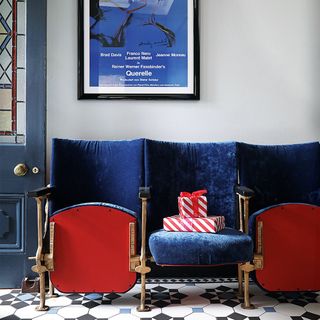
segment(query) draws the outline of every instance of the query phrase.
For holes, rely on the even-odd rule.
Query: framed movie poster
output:
[[[79,50],[78,99],[199,99],[199,39],[198,16],[198,0],[79,0]]]

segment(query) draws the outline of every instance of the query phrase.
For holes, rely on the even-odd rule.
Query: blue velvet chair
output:
[[[250,210],[244,219],[249,220],[249,232],[255,244],[255,278],[258,284],[266,290],[273,291],[317,291],[320,287],[320,260],[317,253],[320,245],[320,146],[318,142],[301,144],[285,145],[253,145],[242,143],[238,144],[240,184],[251,189],[244,188],[240,194],[246,199],[248,208],[250,197]]]
[[[144,186],[144,138],[130,141],[92,141],[57,139],[52,140],[52,152],[50,186],[30,192],[29,196],[34,197],[38,204],[38,248],[36,256],[36,265],[31,269],[40,274],[40,303],[37,310],[47,310],[45,303],[45,272],[49,272],[52,283],[51,288],[56,287],[63,292],[110,292],[115,291],[124,292],[131,288],[136,282],[136,275],[135,268],[140,265],[140,259],[136,252],[136,230],[141,222],[141,201],[138,196],[139,187]],[[42,223],[42,207],[45,199],[49,200],[47,208],[44,227]]]
[[[156,263],[162,266],[212,266],[228,264],[238,264],[240,294],[242,290],[242,271],[245,271],[245,302],[243,306],[247,308],[251,307],[249,299],[249,272],[253,266],[249,263],[253,260],[253,243],[251,237],[238,229],[239,217],[236,204],[236,194],[234,190],[237,183],[237,146],[236,142],[222,143],[175,143],[146,140],[145,149],[145,176],[146,184],[152,187],[152,195],[149,206],[148,226],[150,251]],[[167,232],[162,229],[163,218],[177,214],[177,198],[181,191],[194,191],[201,189],[208,189],[208,215],[223,215],[226,220],[226,228],[215,234],[209,233],[174,232]]]

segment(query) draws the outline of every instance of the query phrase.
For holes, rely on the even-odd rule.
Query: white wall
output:
[[[48,150],[52,137],[95,139],[129,139],[137,137],[146,137],[156,139],[182,141],[215,141],[234,140],[265,144],[294,143],[320,139],[320,0],[200,0],[201,38],[201,98],[200,102],[180,101],[77,101],[77,0],[48,0]]]

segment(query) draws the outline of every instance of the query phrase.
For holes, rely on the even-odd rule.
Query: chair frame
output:
[[[54,192],[54,188],[47,186],[47,187],[35,190],[28,193],[28,197],[32,197],[36,200],[37,206],[38,244],[36,257],[29,257],[29,259],[34,259],[36,263],[31,270],[39,274],[40,288],[40,303],[35,309],[39,311],[45,311],[49,309],[45,304],[46,298],[57,296],[54,291],[54,287],[50,280],[50,272],[54,271],[54,222],[49,222],[48,205],[48,201]],[[146,294],[146,274],[150,272],[151,268],[147,264],[148,261],[154,261],[153,257],[147,257],[146,253],[147,217],[147,202],[150,197],[150,188],[139,188],[139,197],[142,203],[141,226],[141,248],[140,255],[136,255],[135,242],[137,237],[134,224],[129,225],[130,230],[129,235],[130,250],[129,255],[129,271],[140,273],[141,279],[141,287],[140,304],[136,310],[140,312],[147,312],[152,309],[145,304]],[[249,273],[255,270],[261,270],[263,267],[263,245],[262,238],[263,226],[261,221],[257,225],[257,248],[252,262],[238,263],[238,274],[239,296],[244,296],[244,302],[241,306],[245,309],[251,309],[255,307],[250,303],[249,288]],[[235,191],[238,198],[239,208],[239,230],[248,234],[249,208],[249,200],[253,197],[254,193],[251,189],[240,186],[236,186]],[[49,229],[49,240],[50,244],[48,253],[44,252],[43,240]],[[45,285],[45,274],[47,271],[49,275],[49,287],[47,291]],[[45,222],[43,225],[43,208],[45,205]]]

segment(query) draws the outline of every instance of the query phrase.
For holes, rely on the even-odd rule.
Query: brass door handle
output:
[[[14,169],[14,174],[17,176],[22,177],[20,176],[24,176],[26,175],[28,171],[28,167],[24,164],[22,163],[20,163],[16,165]]]

